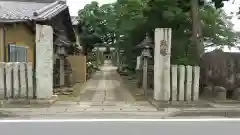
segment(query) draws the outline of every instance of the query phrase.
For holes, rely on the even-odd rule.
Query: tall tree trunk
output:
[[[193,44],[195,49],[194,48],[195,52],[194,50],[195,57],[197,61],[197,64],[200,64],[200,59],[202,55],[204,52],[204,47],[201,39],[202,37],[201,25],[201,21],[199,15],[199,5],[198,0],[191,0],[191,6],[192,22],[192,40],[191,38],[192,44]]]

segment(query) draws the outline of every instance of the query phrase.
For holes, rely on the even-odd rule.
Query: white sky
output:
[[[117,0],[66,0],[68,5],[70,9],[70,14],[73,16],[77,16],[78,10],[83,9],[86,4],[89,4],[93,1],[97,1],[100,5],[114,2],[115,1]]]
[[[93,1],[97,1],[100,5],[114,2],[115,1],[117,0],[66,0],[69,7],[71,16],[77,16],[78,10],[82,9],[87,4],[91,3]],[[240,9],[238,9],[240,6],[240,0],[230,0],[229,2],[225,2],[224,7],[224,9],[228,15],[229,14],[232,12],[236,12]],[[236,17],[232,19],[232,21],[234,25],[234,30],[239,31],[240,31],[240,19],[237,19]],[[234,48],[230,50],[226,48],[226,49],[223,50],[230,51],[239,51],[235,49]],[[233,5],[232,2],[235,1],[235,2]]]

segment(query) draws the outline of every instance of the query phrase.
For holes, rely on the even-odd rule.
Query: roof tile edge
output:
[[[50,9],[58,5],[59,4],[65,5],[66,3],[66,1],[62,0],[58,1],[57,1],[46,6],[34,12],[33,11],[33,16],[35,16],[35,17],[43,13],[44,12],[45,12]]]

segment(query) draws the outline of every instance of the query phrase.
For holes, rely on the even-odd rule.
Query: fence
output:
[[[200,67],[198,66],[193,66],[175,65],[171,65],[171,92],[170,90],[171,95],[170,97],[171,101],[194,101],[198,100],[199,96],[199,81]]]
[[[0,99],[6,98],[5,99],[11,98],[15,99],[20,98],[32,98],[33,96],[33,80],[32,63],[28,63],[10,62],[8,63],[0,62]]]

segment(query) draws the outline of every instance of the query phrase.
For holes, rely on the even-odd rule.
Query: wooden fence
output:
[[[198,66],[193,66],[175,65],[171,65],[171,89],[170,93],[171,93],[170,97],[171,101],[194,101],[198,100],[199,96],[199,81],[200,67]]]
[[[32,67],[32,63],[28,63],[10,62],[8,63],[0,62],[0,99],[6,99],[13,98],[11,99],[26,98],[32,98],[33,96],[33,78]]]

